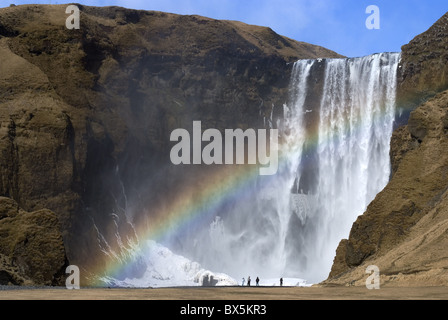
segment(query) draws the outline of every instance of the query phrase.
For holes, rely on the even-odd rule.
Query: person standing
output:
[[[280,281],[280,286],[283,286],[283,278],[281,278]]]
[[[256,279],[256,286],[259,286],[259,281],[260,281],[258,277]]]
[[[249,275],[247,282],[247,284],[250,288],[251,282],[250,276]]]
[[[242,286],[246,285],[245,284],[245,278],[242,278]]]

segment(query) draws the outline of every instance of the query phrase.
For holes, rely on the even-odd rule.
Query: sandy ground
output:
[[[0,300],[182,300],[238,300],[259,301],[282,300],[448,300],[448,287],[424,287],[398,288],[386,287],[379,290],[370,290],[360,287],[339,287],[323,288],[313,287],[309,288],[287,287],[227,287],[223,288],[177,288],[155,289],[92,289],[68,290],[64,288],[50,289],[0,290]]]

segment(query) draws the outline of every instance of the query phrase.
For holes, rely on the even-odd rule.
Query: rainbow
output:
[[[107,275],[113,278],[118,276],[126,271],[126,259],[130,259],[142,253],[144,243],[148,240],[159,241],[166,238],[173,234],[180,235],[191,226],[200,223],[208,217],[212,217],[216,213],[218,208],[227,203],[232,203],[250,200],[253,184],[259,177],[259,167],[255,165],[230,165],[218,168],[201,180],[200,187],[194,190],[195,194],[193,198],[191,191],[193,188],[185,188],[170,204],[165,204],[159,208],[153,209],[150,214],[149,223],[141,227],[137,226],[135,231],[139,241],[130,250],[130,254],[119,257],[120,248],[115,248],[111,250],[117,254],[110,254],[111,260],[105,270],[96,270],[93,274],[100,275]],[[288,155],[284,155],[279,158],[279,163],[285,163]],[[99,280],[96,276],[93,285],[99,285]],[[265,177],[262,179],[275,179],[275,176]],[[139,244],[143,245],[141,248]]]
[[[135,230],[138,240],[136,244],[123,256],[117,257],[122,249],[118,248],[112,249],[116,254],[111,254],[111,260],[105,269],[95,271],[95,275],[107,275],[112,278],[117,278],[127,270],[127,262],[132,261],[133,257],[142,253],[143,248],[139,244],[143,245],[147,240],[160,241],[173,235],[181,236],[184,231],[214,215],[221,206],[230,203],[250,200],[253,185],[259,177],[259,166],[237,165],[216,168],[213,173],[205,176],[198,188],[186,188],[171,202],[160,207],[152,209],[148,223],[141,226],[136,226]],[[287,169],[289,160],[294,151],[285,146],[281,146],[279,156],[279,170],[276,176],[264,176],[265,185],[269,185],[269,181],[277,178]],[[309,148],[316,149],[319,143],[319,132],[314,132],[308,135],[307,143]],[[192,189],[195,193],[193,201]],[[94,282],[94,286],[100,282]]]
[[[227,203],[245,201],[251,197],[253,183],[259,178],[259,166],[233,165],[234,166],[221,166],[206,176],[202,177],[197,188],[184,188],[171,202],[152,209],[148,214],[149,222],[140,226],[136,226],[135,231],[138,241],[130,250],[131,254],[118,258],[114,254],[105,268],[102,263],[101,267],[94,268],[95,279],[93,285],[99,285],[98,278],[105,275],[113,278],[122,274],[126,271],[128,259],[132,259],[133,255],[142,253],[142,249],[139,244],[143,244],[148,240],[158,241],[174,234],[180,235],[192,225],[199,223],[208,217],[213,217],[219,207]],[[279,171],[276,176],[272,176],[264,179],[275,179],[285,171],[294,149],[280,141],[279,150]],[[309,149],[317,149],[320,143],[326,143],[330,141],[319,141],[319,125],[314,125],[311,133],[307,132],[306,142]],[[379,113],[375,115],[377,121],[381,121],[385,118],[385,114]],[[359,129],[356,123],[352,128],[352,135]],[[328,139],[338,139],[338,135],[330,135]],[[114,252],[119,252],[121,248],[115,248]],[[194,189],[194,198],[191,190]]]

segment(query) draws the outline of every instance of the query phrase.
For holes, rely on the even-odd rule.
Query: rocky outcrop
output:
[[[417,36],[409,43],[402,47],[402,59],[398,74],[398,107],[402,109],[407,114],[429,98],[442,91],[448,89],[448,31],[447,27],[448,21],[448,13],[443,16],[430,28],[425,32]]]
[[[169,165],[170,133],[177,128],[191,129],[192,120],[202,120],[203,128],[263,127],[268,119],[274,121],[283,111],[283,104],[287,100],[291,63],[299,58],[340,57],[335,53],[320,47],[298,42],[278,35],[269,28],[252,26],[232,21],[220,21],[197,16],[183,16],[158,12],[130,10],[117,7],[98,8],[79,5],[81,12],[80,30],[69,30],[65,27],[66,5],[25,5],[0,9],[0,165],[0,194],[14,199],[24,210],[34,212],[46,208],[56,213],[59,219],[70,264],[84,265],[93,257],[103,256],[98,245],[99,231],[110,247],[117,247],[116,228],[131,228],[125,213],[136,214],[175,195],[176,189],[182,187],[173,178],[180,174]],[[192,168],[191,176],[199,181],[198,171]]]
[[[0,284],[5,285],[61,285],[65,283],[63,278],[67,264],[64,245],[58,219],[55,213],[45,209],[33,212],[26,212],[19,208],[18,204],[13,199],[0,197]]]
[[[448,155],[446,151],[448,147],[448,91],[439,94],[412,112],[407,126],[401,128],[394,133],[392,141],[392,152],[393,174],[390,182],[369,206],[366,212],[356,220],[352,228],[349,239],[341,241],[329,279],[323,284],[365,285],[366,277],[365,271],[368,265],[376,265],[380,268],[383,284],[415,286],[424,285],[448,285],[448,253],[445,249],[448,244]]]

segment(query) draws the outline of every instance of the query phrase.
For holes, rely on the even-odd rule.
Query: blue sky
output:
[[[443,15],[448,11],[448,0],[316,0],[141,0],[78,0],[77,3],[96,6],[116,5],[130,8],[162,11],[181,14],[197,14],[217,19],[239,20],[246,23],[270,27],[279,34],[298,40],[322,46],[349,57],[363,56],[379,52],[394,51],[400,51],[402,45],[406,44],[417,35],[425,31]],[[366,9],[370,5],[376,5],[380,10],[380,30],[367,30],[365,23],[367,18]],[[71,1],[13,0],[0,0],[0,6],[7,6],[11,3],[20,4],[34,3],[49,4],[65,4]]]

